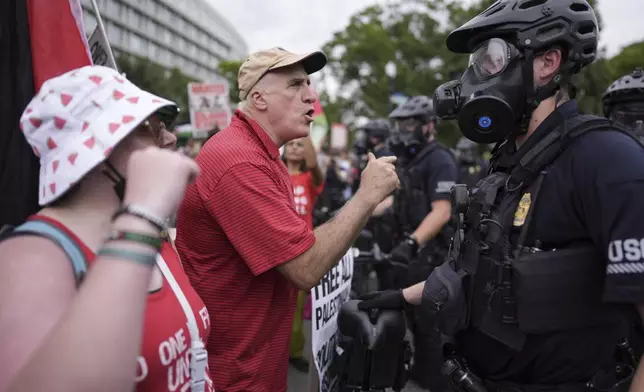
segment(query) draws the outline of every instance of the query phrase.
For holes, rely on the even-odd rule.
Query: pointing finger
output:
[[[396,162],[397,158],[396,156],[395,156],[387,156],[379,158],[379,161],[386,163],[394,164],[392,163]]]

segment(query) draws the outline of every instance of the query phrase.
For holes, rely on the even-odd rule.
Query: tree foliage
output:
[[[344,112],[349,111],[359,116],[376,117],[386,117],[392,109],[388,96],[392,93],[401,93],[407,96],[420,95],[431,96],[437,86],[451,79],[466,67],[468,56],[453,54],[446,49],[445,42],[448,32],[491,4],[494,0],[485,0],[467,8],[456,2],[421,0],[402,0],[397,2],[370,6],[353,16],[345,29],[336,33],[323,48],[330,60],[326,76],[335,78],[340,84],[343,98],[321,102],[324,108],[345,102],[349,105],[341,109],[340,118],[334,118],[332,113],[327,114],[330,121],[340,121]],[[440,136],[444,141],[453,142],[459,137],[453,124],[441,124],[442,131]],[[391,78],[386,74],[386,66],[390,61],[397,67],[395,77]],[[447,26],[439,20],[440,14],[447,15]]]
[[[494,0],[479,0],[466,7],[464,2],[453,0],[399,0],[385,4],[369,6],[353,16],[346,28],[335,33],[323,49],[329,57],[329,64],[323,72],[325,80],[333,79],[339,83],[339,94],[332,96],[323,92],[320,97],[329,122],[337,122],[354,116],[386,117],[392,108],[388,102],[390,93],[401,93],[407,96],[420,95],[431,96],[438,85],[457,77],[466,69],[468,56],[451,52],[446,48],[445,41],[449,32],[460,26],[492,4]],[[602,109],[601,96],[609,84],[618,77],[631,71],[644,58],[644,42],[626,47],[619,55],[611,59],[601,57],[573,78],[581,108],[586,112],[600,114]],[[439,138],[451,146],[461,135],[454,121],[439,124]],[[385,69],[388,62],[396,64],[397,73],[393,79],[387,76]]]
[[[236,104],[239,100],[239,92],[237,80],[240,67],[243,61],[231,60],[229,61],[221,61],[218,66],[218,71],[222,77],[228,81],[229,87],[229,96],[232,105]]]
[[[161,66],[146,59],[122,54],[116,59],[121,72],[124,72],[129,80],[144,90],[177,103],[181,110],[175,124],[181,124],[189,121],[189,113],[187,89],[187,84],[195,80],[184,74],[177,68],[171,70],[167,70]]]

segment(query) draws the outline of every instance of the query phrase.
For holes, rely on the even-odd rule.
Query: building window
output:
[[[198,50],[197,46],[191,43],[190,42],[189,49],[189,54],[193,59],[197,54]]]
[[[140,37],[139,37],[135,34],[131,34],[130,39],[130,49],[135,52],[135,53],[140,54],[142,50],[142,45]]]
[[[114,0],[107,0],[105,10],[106,8],[107,14],[115,18],[121,17],[119,16],[122,6]]]
[[[150,58],[154,58],[153,59],[157,57],[159,48],[158,45],[157,45],[152,42],[150,42],[148,46],[148,54]]]
[[[159,10],[158,15],[161,20],[167,23],[170,22],[170,15],[168,9],[164,6],[160,4],[159,6]]]
[[[127,20],[129,25],[135,28],[140,28],[140,24],[141,20],[139,15],[137,11],[132,8],[128,8],[128,16]]]
[[[171,44],[172,42],[172,36],[171,31],[164,27],[163,34],[163,39],[167,44]]]
[[[89,35],[91,35],[95,29],[97,25],[97,21],[96,17],[88,12],[84,12],[84,24],[85,32]]]
[[[154,20],[150,19],[148,19],[149,23],[147,31],[152,37],[156,37],[156,36],[158,29],[159,31],[158,26]]]
[[[122,36],[122,29],[118,26],[113,24],[112,23],[107,31],[107,33],[108,39],[111,45],[112,44],[119,45],[122,41],[121,42]]]

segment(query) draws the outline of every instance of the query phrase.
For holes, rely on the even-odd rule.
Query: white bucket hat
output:
[[[33,151],[40,159],[39,202],[41,206],[51,203],[62,195],[94,168],[105,160],[115,146],[151,115],[164,107],[171,106],[176,108],[176,104],[142,90],[130,82],[113,69],[101,66],[86,66],[51,79],[44,83],[38,93],[32,100],[21,117],[20,126]]]

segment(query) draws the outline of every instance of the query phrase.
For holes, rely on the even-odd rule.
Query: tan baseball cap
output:
[[[317,51],[304,54],[296,54],[279,47],[259,51],[251,54],[242,64],[239,70],[238,77],[239,96],[241,100],[245,99],[250,91],[266,73],[272,70],[293,65],[298,63],[302,64],[306,72],[310,74],[317,72],[325,66],[327,62],[327,57],[323,52]]]

